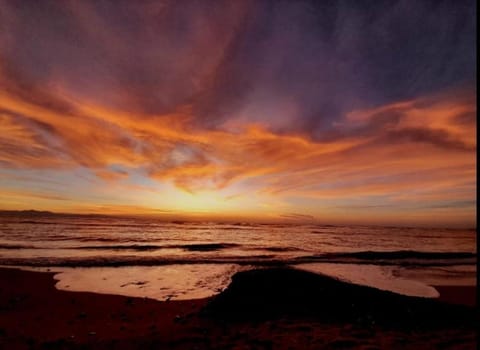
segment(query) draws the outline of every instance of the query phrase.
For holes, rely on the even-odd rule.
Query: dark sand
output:
[[[473,307],[477,305],[477,291],[475,287],[469,286],[434,286],[440,294],[439,300],[447,303],[463,305],[471,306]]]
[[[0,269],[0,349],[71,349],[323,349],[342,349],[346,348],[365,349],[476,349],[475,308],[454,304],[475,298],[475,288],[463,287],[439,287],[440,293],[444,292],[444,301],[451,303],[404,297],[364,287],[354,286],[308,273],[279,268],[260,271],[250,271],[237,274],[229,288],[217,297],[201,300],[160,302],[155,300],[79,292],[58,291],[54,287],[53,274],[22,271],[13,269]]]

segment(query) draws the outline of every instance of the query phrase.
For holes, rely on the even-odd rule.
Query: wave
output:
[[[273,252],[288,252],[301,251],[301,250],[297,248],[287,247],[275,247],[271,246],[273,247],[260,247],[255,249],[262,250]]]
[[[257,228],[254,226],[247,226],[249,227],[243,226],[227,226],[223,227],[215,227],[215,230],[228,231],[250,231]]]
[[[274,259],[273,255],[264,254],[266,255],[257,255],[248,257],[240,256],[234,256],[222,258],[168,257],[149,256],[145,257],[140,256],[126,256],[106,257],[102,256],[83,258],[85,257],[60,258],[52,257],[30,258],[0,258],[0,265],[9,266],[55,267],[111,267],[134,266],[157,266],[183,264],[230,264],[259,266],[266,265],[283,265],[282,261]]]
[[[181,248],[190,251],[211,251],[230,248],[241,246],[239,244],[229,243],[210,243],[206,244],[191,244],[178,246]]]
[[[147,244],[143,245],[141,244],[107,245],[70,246],[62,247],[59,249],[79,250],[105,250],[120,251],[124,250],[143,251],[152,251],[164,249],[182,249],[186,251],[197,251],[202,252],[211,251],[215,251],[232,248],[239,247],[239,244],[229,243],[200,243],[198,244],[171,244],[161,245]],[[11,244],[0,244],[0,249],[58,249],[54,247],[48,247],[44,246],[42,247],[29,245]],[[275,249],[273,246],[270,251],[281,251],[282,248]],[[268,247],[264,250],[270,250]]]
[[[146,251],[150,251],[164,249],[182,249],[188,251],[214,251],[231,248],[238,247],[238,244],[228,243],[202,243],[198,244],[191,244],[177,245],[173,244],[161,245],[140,245],[136,244],[130,245],[110,245],[88,246],[69,247],[69,249],[101,250],[127,250]]]
[[[466,252],[431,252],[408,250],[400,250],[398,251],[363,251],[343,253],[329,253],[318,255],[319,256],[329,258],[354,257],[353,258],[374,260],[381,259],[409,259],[413,258],[418,259],[448,259],[469,258],[476,257],[476,253]]]
[[[194,255],[186,256],[142,256],[132,255],[81,257],[68,257],[4,258],[0,258],[0,265],[59,267],[87,267],[142,266],[156,266],[172,264],[230,264],[260,266],[293,266],[308,263],[316,263],[386,265],[421,267],[434,266],[476,265],[476,254],[465,252],[432,252],[402,251],[382,252],[362,251],[364,252],[340,253],[330,253],[292,257],[284,257],[273,254],[217,256]],[[224,249],[230,245],[224,244],[199,244],[195,245],[173,245],[182,249],[193,251],[206,251]],[[120,246],[120,249],[151,250],[164,248],[166,246],[138,246]]]
[[[60,223],[56,222],[43,221],[27,220],[22,220],[16,221],[18,220],[14,220],[10,221],[2,221],[3,223],[14,224],[38,224],[53,225],[57,225]]]
[[[255,251],[282,252],[300,252],[304,250],[292,247],[266,246],[243,246],[239,244],[231,243],[200,243],[198,244],[166,244],[162,245],[154,244],[121,244],[99,245],[93,245],[71,246],[61,247],[60,249],[76,250],[113,251],[153,251],[165,249],[181,249],[187,251],[196,251],[200,252],[217,251],[233,248],[241,247],[242,250]],[[9,249],[13,250],[18,249],[59,249],[51,246],[39,246],[15,244],[0,244],[0,249]],[[119,240],[95,239],[95,241],[108,242],[118,241]],[[91,239],[86,241],[93,241]]]
[[[407,250],[401,250],[399,251],[363,251],[340,253],[327,253],[307,256],[303,256],[295,258],[295,262],[308,263],[313,262],[322,263],[342,263],[346,264],[350,263],[361,264],[389,265],[412,266],[445,266],[467,264],[465,265],[475,264],[477,254],[470,252],[431,252]]]
[[[158,245],[139,245],[135,244],[133,245],[105,245],[87,246],[83,246],[67,247],[66,249],[90,250],[111,250],[115,251],[122,250],[149,251],[159,250],[162,249],[167,248],[166,246]]]
[[[0,244],[0,249],[16,250],[17,249],[36,249],[39,248],[31,245],[30,245],[12,244]]]

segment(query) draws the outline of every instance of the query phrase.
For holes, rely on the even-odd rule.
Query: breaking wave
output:
[[[432,252],[410,251],[360,251],[347,253],[329,253],[289,257],[274,254],[240,255],[230,255],[226,256],[218,255],[168,256],[140,256],[134,255],[79,257],[48,257],[20,258],[12,257],[0,259],[0,265],[70,267],[97,267],[120,266],[156,266],[172,264],[233,264],[258,266],[295,265],[308,263],[363,264],[410,266],[437,266],[470,265],[476,264],[476,253],[460,252]],[[197,244],[164,246],[148,245],[112,246],[107,249],[142,250],[146,251],[174,247],[190,251],[208,252],[231,248],[239,245],[221,243],[214,243],[210,244]],[[264,251],[275,253],[277,250],[265,246]],[[82,249],[104,249],[101,247],[78,247]]]

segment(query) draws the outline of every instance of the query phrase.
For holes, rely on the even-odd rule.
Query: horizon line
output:
[[[28,214],[62,216],[106,217],[111,217],[130,218],[134,219],[139,218],[149,218],[164,222],[178,223],[182,222],[201,222],[255,224],[276,224],[305,225],[312,224],[312,225],[337,227],[346,226],[396,228],[414,228],[437,229],[466,230],[477,230],[477,226],[462,225],[452,226],[434,226],[418,224],[417,225],[397,224],[367,223],[356,223],[352,222],[338,223],[326,223],[317,218],[313,217],[309,220],[296,219],[292,217],[266,218],[248,218],[241,216],[237,218],[225,216],[221,218],[219,217],[197,216],[190,214],[174,214],[168,218],[160,213],[108,213],[86,212],[62,212],[49,210],[27,209],[0,209],[0,216],[3,214]]]

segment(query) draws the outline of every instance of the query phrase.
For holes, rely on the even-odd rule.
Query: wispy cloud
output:
[[[273,193],[284,193],[308,191],[308,195],[338,196],[355,193],[374,194],[392,193],[410,187],[426,185],[431,187],[471,181],[476,149],[475,130],[470,123],[465,123],[462,116],[475,112],[476,108],[473,98],[452,99],[443,98],[423,103],[419,100],[383,107],[379,110],[353,112],[339,124],[337,137],[323,141],[313,139],[307,134],[276,133],[258,125],[245,125],[234,131],[203,129],[192,127],[190,122],[195,116],[182,113],[163,116],[150,120],[127,114],[74,103],[69,106],[75,115],[61,114],[44,106],[34,106],[4,93],[0,95],[4,111],[1,127],[7,131],[0,136],[2,144],[12,146],[1,148],[0,158],[3,163],[13,167],[89,167],[100,177],[107,180],[128,176],[128,170],[112,171],[109,166],[119,164],[132,171],[142,169],[151,177],[160,181],[172,181],[176,186],[192,192],[204,189],[218,189],[247,178],[259,178],[259,189]],[[64,122],[72,117],[76,123]],[[420,117],[422,127],[416,126]],[[42,136],[47,132],[48,138]]]
[[[32,6],[1,0],[0,6],[0,51],[0,168],[18,172],[40,169],[53,172],[85,170],[105,187],[90,190],[100,192],[115,188],[125,202],[140,188],[172,185],[179,193],[167,192],[185,201],[204,196],[209,190],[224,195],[215,209],[241,202],[243,206],[258,208],[245,200],[286,203],[287,209],[277,207],[275,215],[300,212],[317,217],[323,208],[355,208],[339,201],[363,200],[365,207],[403,208],[418,202],[433,209],[448,200],[474,207],[476,184],[476,102],[473,88],[475,65],[475,19],[470,8],[473,3],[468,0],[434,6],[428,2],[408,5],[402,2],[385,2],[371,10],[359,4],[346,7],[341,3],[244,1],[214,2],[141,2],[135,5],[88,2],[45,2]],[[34,194],[40,180],[21,182],[32,189],[18,195]],[[0,188],[13,195],[11,180],[4,181]],[[162,197],[157,189],[151,197]]]

